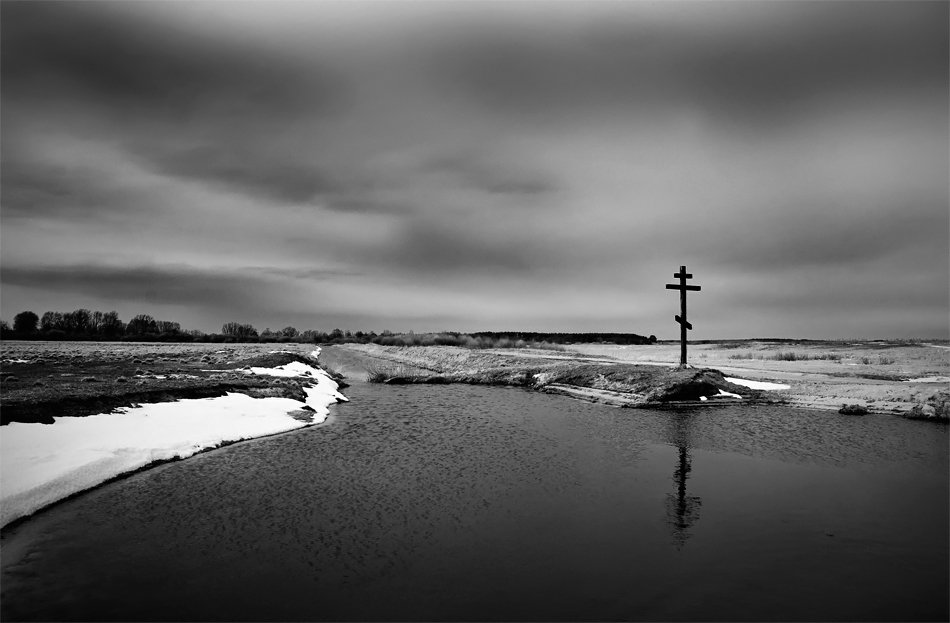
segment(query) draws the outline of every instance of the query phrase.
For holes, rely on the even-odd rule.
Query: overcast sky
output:
[[[764,337],[865,338],[950,336],[950,94],[947,2],[264,2],[3,2],[0,6],[2,160],[0,262],[2,317],[9,321],[21,310],[117,309],[124,321],[141,312],[211,333],[229,321],[299,329],[613,331],[678,338],[678,294],[663,287],[683,263],[703,290],[689,295],[693,339]]]

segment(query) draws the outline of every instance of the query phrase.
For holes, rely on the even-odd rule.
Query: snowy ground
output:
[[[115,476],[138,469],[156,461],[187,457],[225,443],[275,434],[322,422],[327,418],[329,405],[347,399],[339,393],[337,384],[322,371],[298,362],[275,368],[253,368],[247,373],[280,376],[310,377],[314,384],[305,389],[306,403],[286,398],[256,398],[234,393],[221,397],[144,405],[114,413],[75,418],[57,418],[53,425],[14,422],[0,428],[0,526],[80,491],[93,487]],[[313,409],[309,422],[298,419],[305,405]]]

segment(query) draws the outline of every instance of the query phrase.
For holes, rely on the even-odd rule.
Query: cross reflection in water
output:
[[[686,494],[686,484],[691,468],[689,433],[689,426],[692,414],[688,413],[670,413],[671,435],[670,442],[678,448],[678,460],[673,479],[676,486],[676,492],[667,494],[666,505],[668,521],[672,534],[674,544],[679,551],[691,535],[690,529],[698,521],[701,504],[701,499],[697,496],[691,496]]]

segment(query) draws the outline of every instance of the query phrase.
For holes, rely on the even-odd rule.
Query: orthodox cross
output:
[[[666,284],[666,289],[680,290],[681,316],[676,314],[675,319],[681,326],[681,365],[685,367],[687,359],[687,329],[692,330],[692,326],[687,320],[686,295],[686,291],[700,291],[702,286],[694,285],[687,285],[686,280],[692,278],[692,274],[686,273],[686,266],[680,266],[680,271],[673,276],[680,279],[680,284]]]

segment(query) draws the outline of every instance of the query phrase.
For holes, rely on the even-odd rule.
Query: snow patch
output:
[[[295,361],[275,368],[270,368],[252,367],[245,372],[257,375],[266,375],[284,377],[308,377],[315,378],[324,374],[322,370],[317,369],[303,363]]]
[[[737,394],[724,391],[724,390],[720,389],[719,392],[718,396],[730,397],[731,398],[742,399],[742,396],[741,396]]]
[[[912,379],[908,379],[903,382],[909,383],[950,383],[950,377],[946,376],[931,376],[929,377],[924,377]]]
[[[728,377],[726,377],[725,380],[734,384],[739,385],[758,390],[776,390],[789,389],[791,385],[784,384],[750,380]]]
[[[339,393],[337,384],[321,370],[295,362],[277,369],[260,369],[257,373],[308,377],[314,384],[304,388],[306,402],[285,398],[254,398],[233,392],[221,397],[142,405],[113,413],[82,417],[54,418],[54,425],[14,422],[0,428],[0,526],[78,492],[95,486],[115,476],[141,468],[155,461],[186,457],[221,444],[284,432],[309,425],[288,415],[308,406],[314,410],[310,424],[322,423],[329,414],[328,405],[348,399]]]
[[[727,399],[736,399],[741,400],[744,398],[738,394],[727,392],[719,388],[719,394],[707,397],[708,396],[701,396],[700,399],[702,401]]]

